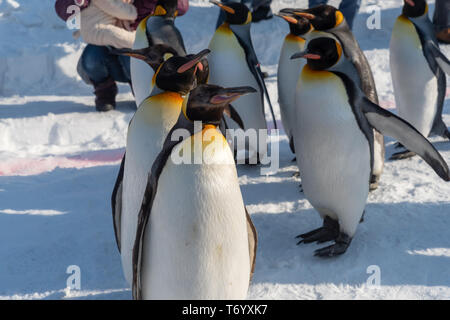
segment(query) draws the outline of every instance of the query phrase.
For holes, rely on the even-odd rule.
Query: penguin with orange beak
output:
[[[254,268],[257,240],[256,231],[245,207],[239,185],[233,154],[225,138],[217,128],[229,103],[244,95],[254,93],[255,89],[248,87],[223,88],[215,85],[200,85],[190,92],[185,100],[178,120],[169,133],[159,154],[153,164],[148,179],[139,215],[136,240],[133,251],[133,298],[138,299],[175,299],[204,300],[245,299]],[[176,140],[172,134],[181,130],[187,134]]]
[[[293,153],[295,154],[293,138],[293,131],[295,127],[295,90],[297,85],[297,81],[300,73],[306,63],[305,59],[298,59],[294,60],[290,59],[293,54],[305,50],[306,38],[314,29],[308,19],[291,14],[284,13],[280,13],[276,15],[285,20],[289,25],[290,32],[285,37],[281,50],[278,66],[277,78],[278,92],[278,99],[282,123],[286,134],[289,140],[289,145]]]
[[[400,116],[407,120],[424,136],[438,135],[450,140],[450,133],[442,118],[443,109],[446,93],[446,73],[450,75],[450,64],[447,58],[441,53],[437,39],[435,35],[433,26],[428,16],[428,6],[426,0],[405,0],[402,14],[398,18],[393,29],[390,46],[390,64],[396,102],[396,106]],[[416,155],[411,150],[404,150],[393,155],[391,159],[402,159]]]
[[[330,5],[321,5],[308,9],[294,9],[288,8],[281,10],[281,12],[294,14],[308,19],[314,27],[314,31],[309,34],[308,39],[331,36],[336,39],[341,43],[344,55],[352,64],[348,67],[354,70],[348,72],[351,74],[352,78],[359,86],[370,100],[377,104],[379,103],[374,78],[368,61],[360,47],[344,17],[341,11]],[[384,138],[380,133],[374,130],[375,139],[373,148],[374,164],[370,184],[370,190],[377,189],[379,180],[383,171],[385,156],[385,151]]]
[[[297,113],[296,122],[298,126],[294,138],[297,163],[302,176],[302,186],[306,197],[319,214],[323,220],[323,226],[317,229],[300,235],[298,244],[305,243],[335,241],[332,245],[314,251],[316,256],[329,257],[345,253],[355,234],[359,223],[364,212],[369,190],[369,185],[373,164],[374,129],[394,138],[416,153],[445,181],[450,181],[450,172],[447,164],[440,154],[425,137],[406,121],[373,103],[366,95],[348,72],[351,62],[345,56],[340,42],[327,37],[313,39],[309,42],[306,50],[292,56],[293,59],[303,58],[308,61],[300,76],[296,93]]]
[[[165,55],[165,59],[156,71],[152,81],[153,90],[149,97],[143,101],[130,122],[127,133],[126,150],[116,182],[111,199],[115,232],[117,242],[121,255],[124,274],[130,285],[132,281],[132,254],[136,233],[138,215],[147,182],[147,176],[151,169],[152,164],[161,150],[168,133],[177,121],[180,114],[185,96],[197,85],[197,78],[196,74],[201,67],[200,61],[211,51],[205,49],[197,54],[187,57]],[[130,51],[134,56],[150,63],[158,63],[150,60],[152,56],[156,59],[161,59],[157,51],[143,55]]]
[[[268,130],[265,116],[264,97],[267,99],[275,128],[276,124],[275,117],[268,92],[263,78],[258,60],[251,39],[250,31],[252,16],[248,7],[240,3],[230,3],[226,5],[216,0],[209,0],[226,13],[226,20],[215,32],[209,46],[211,53],[208,58],[210,73],[209,83],[225,87],[244,86],[252,86],[258,91],[247,95],[233,103],[243,122],[245,129],[257,130],[257,144],[248,144],[239,150],[239,146],[234,145],[238,160],[244,161],[249,164],[255,164],[265,156],[266,148],[258,148],[267,141],[260,141],[261,137],[258,130]],[[234,129],[239,129],[238,124],[228,120],[229,128]]]

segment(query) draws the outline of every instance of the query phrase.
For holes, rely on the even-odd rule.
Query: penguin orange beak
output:
[[[300,52],[293,55],[292,55],[290,59],[296,59],[301,58],[315,60],[320,60],[322,58],[321,55],[317,54],[310,53],[304,52]]]
[[[225,5],[218,1],[214,0],[209,0],[209,2],[214,4],[218,6],[223,10],[231,14],[235,14],[235,10],[230,7]]]
[[[316,16],[312,14],[304,12],[294,12],[295,15],[303,17],[307,19],[312,20],[316,18]]]
[[[281,14],[274,14],[277,16],[282,18],[289,23],[296,24],[298,23],[298,20],[292,17],[283,15]]]
[[[415,6],[414,0],[404,0],[405,3],[413,7]]]
[[[208,54],[210,53],[210,50],[209,49],[205,49],[203,50],[197,54],[191,56],[189,61],[178,68],[177,71],[179,73],[183,73],[190,69],[194,67],[199,68],[203,68],[203,65],[201,65],[200,60]],[[201,67],[199,66],[200,64],[201,66]]]
[[[246,94],[251,93],[257,92],[254,88],[247,86],[243,87],[240,87],[224,88],[221,90],[215,95],[210,99],[210,103],[220,105],[218,104],[229,103],[235,100],[241,96]]]

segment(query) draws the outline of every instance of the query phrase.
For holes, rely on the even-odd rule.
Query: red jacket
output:
[[[157,1],[158,0],[134,0],[134,4],[137,9],[138,15],[136,22],[131,25],[134,29],[136,29],[140,21],[149,15],[152,14],[155,8]],[[189,1],[187,0],[178,0],[178,16],[184,15],[188,10],[189,6]]]
[[[56,0],[55,5],[55,10],[59,17],[65,21],[69,18],[72,13],[71,12],[67,13],[67,8],[72,5],[76,4],[82,9],[86,8],[89,4],[89,0]],[[152,14],[156,6],[157,0],[134,0],[134,5],[136,8],[138,13],[138,17],[135,22],[131,26],[136,29],[140,21],[146,17],[150,14]],[[189,0],[178,0],[178,10],[179,16],[184,15],[187,11],[189,7]]]

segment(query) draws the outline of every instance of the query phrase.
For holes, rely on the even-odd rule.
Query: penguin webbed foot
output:
[[[299,235],[296,237],[297,239],[302,238],[297,244],[298,245],[302,243],[310,243],[314,242],[321,243],[334,240],[339,236],[339,222],[328,217],[325,217],[324,222],[322,227],[309,232],[304,234]]]
[[[401,160],[410,158],[415,156],[416,154],[416,153],[409,150],[403,150],[405,151],[398,152],[393,154],[390,158],[390,160]]]
[[[339,236],[335,239],[335,244],[319,249],[315,250],[315,251],[314,255],[318,257],[332,257],[344,254],[349,246],[352,240],[352,238],[344,233],[339,233]]]

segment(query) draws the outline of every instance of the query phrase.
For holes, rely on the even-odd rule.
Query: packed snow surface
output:
[[[0,299],[131,299],[131,293],[122,274],[119,254],[115,244],[109,200],[125,145],[127,126],[136,108],[129,87],[121,84],[117,110],[106,113],[96,113],[91,87],[85,85],[77,75],[75,66],[85,44],[75,38],[53,11],[54,1],[28,0],[0,0]],[[244,199],[259,234],[259,244],[254,278],[248,294],[248,299],[450,299],[450,183],[445,183],[419,158],[395,162],[387,161],[379,189],[369,195],[365,218],[346,254],[337,258],[321,259],[313,256],[313,251],[323,246],[314,244],[297,246],[295,236],[321,226],[321,220],[299,189],[300,180],[293,175],[297,170],[283,132],[280,138],[280,170],[269,175],[260,175],[260,167],[238,167],[239,177]],[[354,31],[372,66],[382,106],[396,112],[389,67],[389,39],[394,21],[401,11],[402,0],[366,0],[363,4],[355,22]],[[278,117],[276,71],[281,44],[289,28],[283,20],[275,18],[252,26],[253,41],[263,69],[269,73],[267,84]],[[205,1],[191,1],[190,11],[176,22],[182,33],[189,52],[196,52],[207,47],[214,30],[218,9]],[[67,290],[68,271],[75,264],[81,272],[81,290]],[[435,137],[432,142],[450,164],[450,142]],[[273,1],[274,11],[286,7],[306,7],[307,0]],[[368,30],[366,22],[374,10],[381,10],[381,29]],[[450,125],[450,105],[447,99],[444,111],[444,121]],[[387,156],[393,153],[393,140],[387,138]],[[434,10],[434,1],[429,1],[431,14]],[[448,57],[450,49],[443,47]]]

